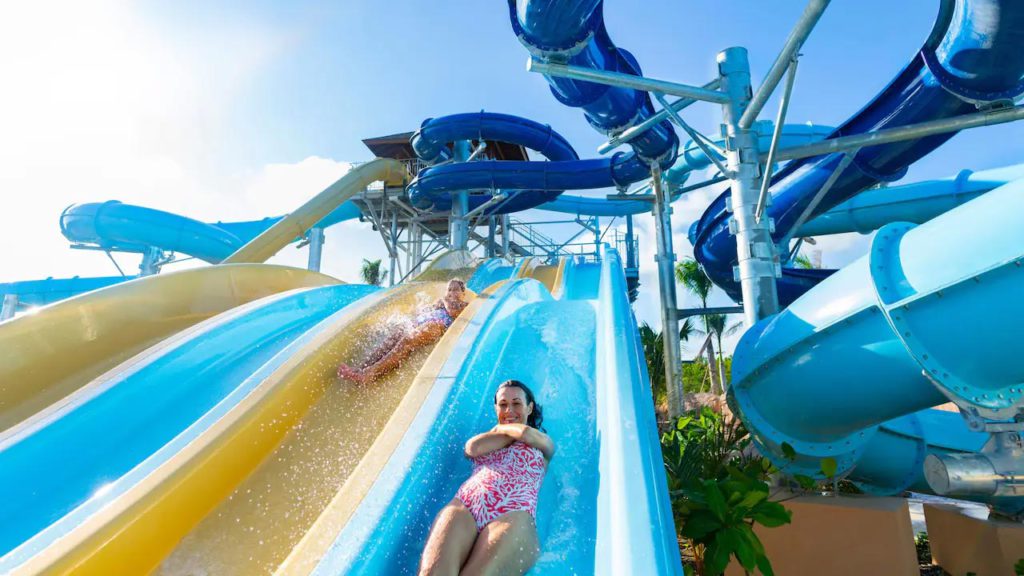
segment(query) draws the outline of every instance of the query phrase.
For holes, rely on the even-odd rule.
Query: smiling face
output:
[[[506,386],[499,389],[496,396],[495,409],[499,424],[509,424],[514,423],[527,424],[528,418],[533,411],[534,405],[528,402],[526,394],[524,390],[515,386]]]
[[[453,280],[448,283],[445,298],[451,302],[460,302],[463,300],[465,293],[465,287],[462,282]]]

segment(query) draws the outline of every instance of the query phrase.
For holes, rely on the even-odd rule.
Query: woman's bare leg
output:
[[[524,574],[532,567],[539,557],[539,543],[534,518],[526,511],[516,511],[504,515],[486,525],[478,536],[468,559],[463,567],[461,576],[520,575]]]
[[[437,514],[421,559],[419,571],[420,576],[434,575],[445,576],[458,576],[460,570],[473,548],[474,541],[477,537],[476,524],[470,512],[458,498],[454,498]]]
[[[376,363],[363,369],[362,376],[365,381],[373,381],[388,372],[396,368],[417,349],[437,342],[443,335],[446,329],[442,324],[432,322],[418,327],[410,334],[404,337],[395,345],[393,349]]]
[[[363,371],[368,367],[378,362],[385,356],[395,348],[406,334],[405,329],[400,327],[393,327],[384,339],[358,368]]]

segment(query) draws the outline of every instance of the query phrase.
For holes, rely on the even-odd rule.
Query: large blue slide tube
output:
[[[116,201],[109,201],[101,203],[74,204],[65,209],[60,218],[61,233],[70,241],[98,246],[108,250],[142,252],[151,247],[190,255],[210,263],[218,263],[281,219],[282,217],[265,218],[257,221],[204,223],[187,217],[159,210],[126,204]],[[316,226],[324,227],[358,217],[360,213],[354,204],[347,202],[326,216]]]
[[[485,112],[459,114],[426,120],[410,141],[418,157],[428,163],[449,161],[452,153],[446,144],[459,140],[494,140],[521,145],[542,154],[549,161],[503,161],[491,160],[430,166],[421,171],[407,189],[413,206],[425,210],[445,211],[451,208],[451,193],[462,190],[477,190],[504,191],[509,197],[486,210],[485,214],[503,214],[540,206],[555,200],[563,190],[603,188],[614,186],[623,187],[649,176],[650,168],[632,153],[618,153],[609,158],[580,160],[572,146],[549,126],[511,115]],[[491,199],[492,193],[472,194],[469,199],[470,209],[477,208]],[[666,157],[663,168],[669,169],[674,158]]]
[[[1015,181],[917,227],[901,222],[880,229],[868,254],[830,277],[778,314],[755,325],[745,334],[735,352],[730,400],[766,452],[780,460],[784,441],[797,451],[796,467],[808,473],[816,472],[821,458],[834,457],[843,472],[863,465],[872,484],[894,491],[921,483],[921,462],[926,454],[941,451],[976,451],[988,435],[972,434],[958,413],[943,417],[925,412],[914,421],[892,421],[950,400],[974,416],[992,421],[1013,420],[1024,398],[1021,376],[1024,370],[1018,343],[1024,339],[1024,240],[1024,181]],[[915,438],[904,451],[884,439],[902,429],[904,438]],[[938,434],[944,437],[939,446],[926,441]],[[892,476],[902,466],[901,476]]]
[[[581,67],[640,76],[641,72],[638,62],[628,51],[614,45],[605,28],[601,0],[509,0],[510,17],[513,29],[522,44],[536,57],[547,60],[564,62]],[[653,115],[653,106],[647,93],[637,90],[551,76],[545,76],[556,99],[568,106],[582,108],[589,123],[596,129],[607,134],[618,133]],[[671,162],[677,153],[678,139],[667,119],[654,126],[630,142],[635,154],[646,164]]]
[[[1008,101],[1024,92],[1024,51],[1019,49],[1024,35],[1024,3],[1013,0],[957,0],[945,2],[931,37],[909,65],[868,105],[835,131],[833,137],[864,133],[975,112],[979,106]],[[874,184],[901,178],[908,165],[926,155],[954,135],[950,133],[920,139],[864,148],[838,178],[816,209],[816,216]],[[786,236],[802,212],[842,160],[839,153],[792,161],[773,178],[771,190],[773,201],[766,213],[775,220],[776,240]],[[693,236],[696,257],[713,281],[736,300],[740,300],[740,286],[733,278],[733,267],[737,260],[735,239],[729,234],[724,192],[703,214]],[[828,273],[810,273],[785,270],[778,284],[780,305],[791,302],[825,277]]]
[[[155,209],[125,204],[117,201],[75,204],[65,209],[60,218],[61,232],[72,243],[96,246],[106,250],[143,253],[150,248],[186,254],[213,264],[218,263],[283,218],[273,217],[250,221],[206,223],[183,216]],[[18,306],[23,308],[47,305],[79,294],[137,278],[133,275],[127,276],[33,280],[0,284],[0,295],[12,294],[18,296]],[[351,202],[345,202],[318,223],[317,227],[325,228],[360,216],[360,210]]]
[[[867,191],[831,209],[805,224],[796,232],[795,237],[812,236],[858,232],[866,235],[892,222],[923,223],[998,187],[1019,179],[1024,179],[1024,164],[981,171],[961,170],[956,176],[943,179],[925,181]]]

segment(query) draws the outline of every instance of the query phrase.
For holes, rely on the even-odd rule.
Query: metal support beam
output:
[[[718,176],[693,185],[680,188],[672,192],[671,197],[672,200],[683,194],[729,180],[724,176]],[[632,194],[628,195],[622,194],[607,194],[605,199],[619,201],[641,201],[654,202],[654,195],[650,194]]]
[[[661,314],[669,417],[673,418],[681,414],[683,410],[682,388],[679,370],[681,360],[675,277],[675,257],[672,244],[671,207],[663,187],[660,167],[655,163],[652,168],[652,187],[654,191],[655,199],[653,210],[657,251],[656,258],[661,299]]]
[[[807,145],[785,148],[778,151],[776,161],[782,161],[815,156],[884,144],[915,139],[973,128],[1000,124],[1024,119],[1024,105],[961,115],[955,117],[925,122],[901,127],[825,140]]]
[[[496,219],[493,215],[488,218],[488,225],[487,244],[485,253],[488,258],[491,258],[495,256]]]
[[[722,89],[730,95],[731,101],[723,107],[723,118],[726,130],[727,162],[731,175],[731,204],[733,213],[730,228],[736,235],[738,265],[737,269],[745,311],[744,320],[748,327],[779,309],[776,285],[776,269],[778,262],[775,246],[770,233],[771,219],[755,220],[755,214],[758,198],[759,168],[758,136],[754,131],[740,126],[739,121],[749,101],[750,91],[750,74],[746,48],[734,47],[719,53],[717,60],[722,81]]]
[[[553,76],[561,77],[650,92],[656,92],[703,101],[725,104],[729,100],[728,96],[721,91],[627,74],[587,68],[557,63],[544,62],[531,57],[527,66],[527,71]]]
[[[5,294],[3,300],[2,309],[0,309],[0,321],[8,320],[14,317],[18,307],[19,299],[18,294]]]
[[[785,237],[780,240],[779,246],[784,249],[788,248],[788,244],[794,233],[799,230],[810,217],[820,202],[833,186],[840,176],[853,161],[859,149],[855,149],[846,153],[840,162],[802,212],[792,227],[789,228],[789,232]]]
[[[626,246],[626,270],[637,270],[637,256],[634,242],[633,215],[625,215],[626,225],[626,234],[625,238]]]
[[[794,57],[789,66],[785,89],[780,102],[769,150],[763,171],[757,208],[755,214],[756,221],[760,222],[769,199],[768,193],[774,168],[775,157],[781,137],[791,95],[795,80],[798,62],[798,58]]]
[[[396,283],[396,270],[398,255],[397,247],[398,239],[398,212],[393,210],[391,215],[390,236],[389,257],[390,255],[389,276],[389,286],[394,286]]]
[[[154,275],[159,273],[163,258],[163,251],[158,248],[150,246],[144,251],[142,261],[139,266],[140,272],[140,276],[145,276]]]
[[[315,272],[319,272],[321,267],[322,253],[322,248],[325,240],[324,229],[320,227],[312,227],[308,233],[308,242],[309,248],[307,269]]]
[[[668,104],[663,95],[659,93],[654,93],[655,98],[668,112],[671,119],[690,136],[692,140],[718,169],[723,175],[730,175],[729,170],[722,163],[718,156],[704,141],[700,136],[698,132],[691,127],[675,112],[668,108]]]
[[[468,204],[468,190],[463,190],[453,194],[449,229],[450,243],[453,250],[465,250],[468,246],[469,233]],[[469,160],[470,154],[470,141],[456,141],[454,145],[454,161],[463,162]]]
[[[617,147],[632,140],[663,120],[667,117],[669,110],[679,112],[698,101],[692,98],[681,98],[650,116],[642,122],[627,129],[598,147],[597,152],[604,155]],[[717,90],[719,86],[719,78],[709,82],[700,88],[707,90]]]
[[[501,246],[501,255],[506,258],[509,258],[510,233],[510,216],[504,213],[501,217],[501,233],[502,237]]]
[[[831,0],[810,0],[799,20],[790,33],[781,51],[738,122],[741,129],[747,129],[751,127],[788,67],[815,26]]]
[[[468,161],[466,162],[472,161],[485,151],[487,147],[486,141],[481,140],[476,148],[472,152],[469,157],[464,161]]]

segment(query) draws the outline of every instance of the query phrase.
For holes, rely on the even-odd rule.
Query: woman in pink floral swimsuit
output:
[[[499,424],[489,431],[471,438],[466,444],[465,453],[473,462],[473,472],[458,490],[457,494],[436,517],[421,560],[420,575],[524,574],[538,560],[539,546],[535,518],[539,488],[555,448],[550,438],[541,430],[542,416],[541,407],[535,403],[532,391],[518,380],[508,380],[500,385],[495,395],[495,408]]]

